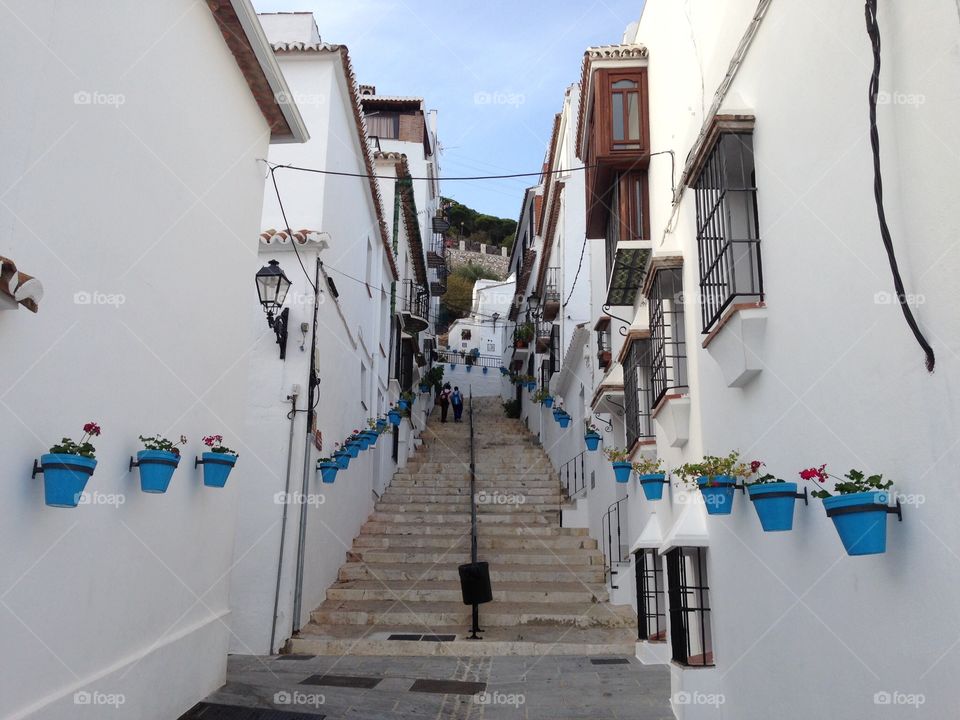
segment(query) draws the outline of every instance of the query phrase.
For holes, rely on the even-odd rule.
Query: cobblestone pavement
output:
[[[326,718],[330,720],[368,720],[456,718],[462,720],[558,720],[562,719],[673,720],[668,700],[670,683],[669,672],[664,666],[643,666],[634,657],[592,658],[575,656],[458,658],[454,657],[284,657],[230,656],[226,685],[206,700],[213,706],[195,710],[182,717],[222,720],[259,720],[269,718]],[[451,685],[432,686],[421,681],[458,681]],[[268,714],[252,712],[254,708],[276,711]]]

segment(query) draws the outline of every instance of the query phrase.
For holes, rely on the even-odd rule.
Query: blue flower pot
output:
[[[753,504],[759,518],[763,530],[767,532],[788,531],[792,529],[797,488],[797,482],[751,484],[747,486],[748,495]]]
[[[563,411],[558,408],[557,408],[553,410],[553,416],[555,420],[555,421],[559,422],[560,417],[563,413]]]
[[[203,481],[205,486],[212,487],[224,487],[228,477],[237,459],[236,455],[229,453],[221,453],[205,452],[202,454],[203,464]]]
[[[323,483],[331,484],[335,482],[338,469],[339,469],[337,463],[333,461],[326,461],[318,463],[318,467],[321,472],[321,478]]]
[[[527,382],[526,385],[527,389],[529,392],[533,392],[536,388],[536,383],[535,381],[533,382]]]
[[[409,410],[410,406],[410,402],[404,399],[400,399],[397,404],[400,410]]]
[[[378,431],[383,432],[386,428],[388,423],[386,419],[378,418],[376,422],[376,426]]]
[[[401,419],[400,413],[396,410],[391,409],[388,413],[388,419],[391,425],[395,426],[399,426]]]
[[[43,454],[39,460],[43,470],[45,503],[52,507],[76,507],[78,503],[89,478],[93,473],[97,463],[96,459],[74,454]]]
[[[625,461],[618,461],[612,463],[613,468],[615,475],[616,482],[621,483],[626,483],[629,481],[632,470],[632,463]]]
[[[886,547],[887,506],[889,499],[889,493],[885,491],[872,491],[827,497],[823,499],[823,504],[837,531],[848,555],[854,556],[885,553]],[[857,508],[858,511],[850,512],[850,508]]]
[[[357,458],[359,454],[362,449],[362,443],[358,440],[354,440],[346,441],[345,446],[346,450],[351,458]]]
[[[428,393],[430,390],[430,385],[426,383],[420,383],[419,388],[421,393]]]
[[[372,430],[368,430],[361,434],[367,439],[367,447],[374,447],[379,437],[378,433]]]
[[[349,467],[350,457],[349,453],[345,450],[337,450],[334,454],[334,458],[339,470],[340,469],[346,469]]]
[[[704,476],[697,479],[697,483],[704,500],[708,514],[715,515],[727,515],[731,513],[733,504],[735,479],[729,476],[720,475],[710,478]]]
[[[584,439],[587,450],[592,452],[597,450],[599,446],[601,438],[600,434],[592,433],[586,433]]]
[[[172,477],[180,461],[180,455],[169,451],[155,450],[142,450],[137,453],[137,460],[139,467],[141,490],[148,493],[165,493]]]
[[[548,396],[544,398],[543,402],[544,406],[548,408],[552,408],[554,400],[553,396]]]
[[[637,476],[643,490],[646,500],[661,500],[663,495],[663,489],[665,482],[665,473],[652,473],[650,474],[641,474]]]
[[[485,366],[485,367],[482,368],[482,373],[484,374],[488,374],[488,370],[489,368]]]
[[[564,413],[564,414],[560,416],[557,420],[561,427],[562,428],[567,428],[572,418],[569,415]]]

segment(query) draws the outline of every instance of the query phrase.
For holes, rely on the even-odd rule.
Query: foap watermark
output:
[[[671,701],[674,705],[691,705],[712,706],[718,708],[725,703],[725,695],[718,693],[707,693],[696,691],[693,692],[682,691],[672,694]]]
[[[280,104],[288,103],[292,103],[298,106],[319,106],[327,104],[327,96],[319,93],[297,93],[286,91],[275,93],[275,101]]]
[[[73,98],[74,105],[92,105],[111,106],[117,108],[125,104],[125,95],[118,93],[107,93],[96,91],[81,90],[74,93]]]
[[[909,693],[896,690],[892,691],[880,691],[874,694],[873,699],[875,705],[886,705],[905,706],[918,708],[925,703],[925,695],[918,693]]]
[[[74,305],[104,305],[118,308],[126,302],[125,295],[117,293],[106,293],[98,291],[79,291],[74,294],[73,299]]]
[[[518,107],[525,103],[525,95],[518,93],[478,91],[474,93],[474,103],[477,105],[502,105]]]
[[[484,705],[497,705],[504,706],[519,707],[525,704],[525,695],[520,693],[506,693],[495,691],[493,692],[485,691],[473,696],[475,704]]]
[[[901,503],[901,505],[914,506],[918,507],[925,504],[925,494],[906,493],[902,493],[892,490],[887,490],[886,492],[890,500]]]
[[[125,504],[125,495],[117,493],[105,493],[98,491],[84,491],[78,496],[78,505],[111,506],[118,508]]]
[[[879,91],[877,95],[877,105],[895,105],[912,106],[918,108],[926,103],[925,95],[918,93],[908,93],[900,91]]]
[[[295,492],[289,493],[281,491],[274,494],[274,503],[278,505],[304,505],[317,507],[321,505],[325,504],[325,495],[317,493],[309,493]]]
[[[118,693],[107,693],[103,692],[82,690],[74,693],[73,698],[74,705],[88,705],[105,706],[117,708],[125,704],[125,695]]]
[[[900,298],[898,294],[886,291],[879,291],[874,294],[874,303],[880,305],[886,305],[900,302]],[[903,294],[903,301],[909,306],[918,306],[925,303],[925,296],[921,294]]]
[[[509,505],[518,506],[526,503],[526,496],[522,494],[512,494],[502,493],[498,491],[488,492],[484,489],[476,493],[476,504],[491,505],[498,505],[502,506]]]
[[[322,706],[325,702],[325,695],[318,693],[307,693],[296,690],[290,691],[283,690],[275,693],[273,697],[273,701],[274,705],[292,706],[307,706],[316,708]]]

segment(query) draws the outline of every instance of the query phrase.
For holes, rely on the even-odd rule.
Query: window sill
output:
[[[684,447],[689,439],[691,402],[688,394],[674,394],[663,397],[650,415],[658,424],[662,430],[669,446],[676,448]]]
[[[767,317],[766,305],[761,302],[739,304],[732,306],[717,326],[704,340],[702,345],[719,366],[725,383],[729,387],[743,388],[756,378],[763,368],[765,330]]]

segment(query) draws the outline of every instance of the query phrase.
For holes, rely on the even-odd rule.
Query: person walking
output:
[[[447,416],[452,393],[450,383],[445,383],[439,397],[439,403],[441,410],[441,423],[447,423]]]
[[[454,415],[454,422],[458,423],[461,422],[463,407],[463,397],[458,387],[454,387],[453,391],[450,398],[450,401],[453,407]]]

